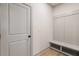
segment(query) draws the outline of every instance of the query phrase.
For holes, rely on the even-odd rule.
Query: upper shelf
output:
[[[57,18],[65,17],[73,15],[79,14],[79,10],[77,10],[69,12],[56,15],[54,15],[55,20]]]

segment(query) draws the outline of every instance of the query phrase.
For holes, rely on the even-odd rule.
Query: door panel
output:
[[[28,39],[28,35],[24,34],[17,34],[19,35],[15,34],[17,35],[8,35],[8,42],[14,42],[15,41]]]
[[[26,56],[28,52],[27,51],[27,41],[25,40],[22,41],[14,42],[10,44],[9,49],[10,55],[13,56]]]
[[[27,21],[28,17],[28,12],[27,14],[28,10],[26,7],[15,4],[9,4],[9,11],[10,15],[9,24],[10,25],[9,28],[9,34],[26,34],[27,32],[27,27],[28,19]]]

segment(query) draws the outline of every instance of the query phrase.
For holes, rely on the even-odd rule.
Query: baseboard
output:
[[[35,56],[40,56],[40,53],[44,51],[50,47],[48,47],[44,49],[34,55]]]

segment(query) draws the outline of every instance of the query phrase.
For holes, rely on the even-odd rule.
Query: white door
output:
[[[2,18],[1,16],[1,36],[2,34],[1,41],[1,55],[5,55],[18,56],[26,56],[30,54],[30,50],[29,52],[30,48],[30,43],[29,45],[30,41],[30,38],[28,37],[30,34],[30,7],[26,5],[22,4],[1,4],[0,9]]]

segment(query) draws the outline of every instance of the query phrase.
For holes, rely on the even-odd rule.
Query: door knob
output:
[[[31,35],[28,35],[28,38],[31,38]]]

